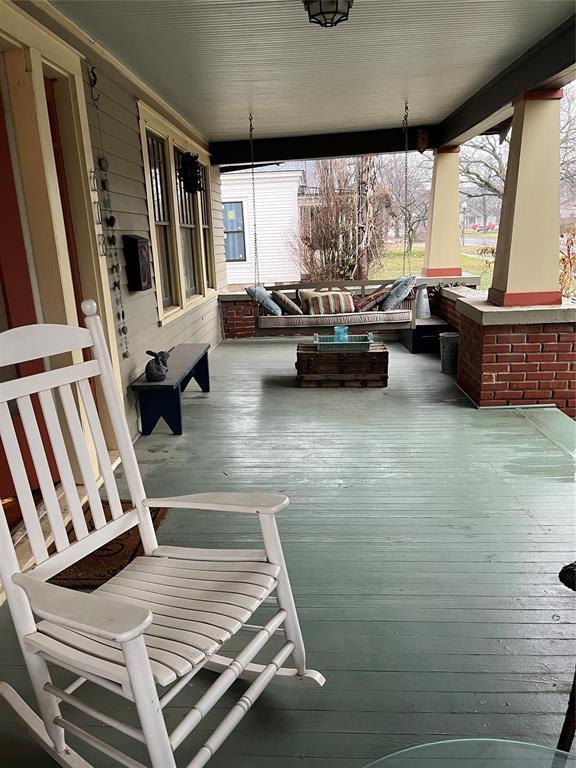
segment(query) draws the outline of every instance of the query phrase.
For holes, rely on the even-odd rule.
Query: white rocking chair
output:
[[[83,305],[86,328],[52,325],[21,327],[0,334],[0,367],[81,350],[91,350],[90,360],[0,383],[0,435],[14,482],[35,564],[27,573],[21,573],[6,519],[0,504],[0,574],[39,707],[39,717],[9,685],[0,682],[0,693],[23,721],[28,731],[62,767],[91,768],[88,762],[65,743],[67,732],[127,768],[147,768],[142,763],[64,718],[60,710],[61,701],[146,746],[151,768],[176,768],[175,751],[239,677],[252,683],[185,768],[203,767],[270,683],[298,686],[322,686],[324,676],[306,668],[304,645],[274,515],[290,503],[286,496],[255,493],[207,493],[147,500],[95,303],[87,300]],[[159,546],[149,511],[152,506],[257,514],[264,541],[264,550],[214,550]],[[145,553],[92,594],[77,593],[45,582],[67,567],[137,525]],[[122,462],[133,509],[123,511],[90,381],[99,381]],[[221,673],[171,733],[166,726],[162,709],[204,668]],[[87,680],[134,703],[140,727],[129,725],[81,700],[75,693]],[[43,498],[47,517],[39,520],[8,402],[15,400]],[[72,523],[73,542],[64,523],[37,417],[42,413]],[[105,518],[84,433],[88,427],[107,494],[112,520]],[[251,662],[273,635],[283,635],[286,642],[267,666]],[[72,470],[72,458],[80,471],[89,501],[93,526],[86,524]],[[217,653],[232,636],[244,630],[253,636],[233,659]],[[277,605],[277,611],[264,627],[249,624],[250,616],[264,603]],[[68,687],[58,688],[51,679],[48,663],[72,672],[77,677]],[[44,537],[48,524],[54,544],[52,555]],[[296,668],[282,667],[291,655]],[[67,446],[72,444],[74,456],[69,456]]]

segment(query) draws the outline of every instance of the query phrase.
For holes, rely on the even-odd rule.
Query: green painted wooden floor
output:
[[[328,677],[326,688],[303,693],[269,689],[215,758],[210,768],[356,768],[407,745],[454,737],[500,737],[553,745],[559,733],[576,655],[574,597],[556,581],[560,566],[575,558],[573,462],[574,424],[557,411],[477,411],[471,407],[433,357],[412,355],[392,343],[390,385],[387,390],[301,390],[294,387],[295,342],[271,341],[224,343],[211,354],[213,392],[206,396],[192,388],[185,398],[185,436],[173,438],[164,427],[136,444],[148,491],[152,496],[211,490],[256,489],[286,492],[293,503],[278,519],[312,665]],[[174,511],[160,531],[162,543],[201,546],[253,546],[258,535],[252,518]],[[31,743],[0,704],[3,765],[42,768],[52,765]],[[0,675],[28,693],[5,608],[0,610]],[[181,749],[184,766],[197,737]],[[174,701],[184,707],[198,688]],[[218,709],[206,721],[211,726],[224,713]],[[169,710],[170,723],[183,713],[175,707]],[[104,758],[93,760],[98,768],[113,766]]]

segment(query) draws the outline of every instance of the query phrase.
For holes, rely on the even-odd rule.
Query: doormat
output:
[[[135,558],[144,554],[139,532],[139,528],[135,526],[63,571],[51,579],[50,583],[70,589],[83,590],[93,590],[104,584],[128,565]],[[150,512],[155,530],[159,528],[169,511],[167,508],[151,508]],[[122,502],[122,506],[125,511],[133,508],[133,504],[129,502]],[[111,519],[107,503],[103,502],[104,511],[107,519]]]

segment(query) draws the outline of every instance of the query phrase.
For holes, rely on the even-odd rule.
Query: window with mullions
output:
[[[176,186],[178,213],[184,270],[186,298],[190,298],[200,292],[201,278],[199,272],[197,230],[197,217],[194,193],[185,190],[181,174],[182,162],[185,153],[174,147],[174,157],[176,173]]]
[[[162,290],[162,298],[164,309],[178,304],[176,297],[174,260],[169,188],[169,178],[166,157],[166,143],[164,139],[148,132],[147,137],[150,177],[158,253],[158,261],[160,265]]]
[[[225,202],[223,205],[224,229],[225,257],[226,262],[246,261],[246,253],[244,223],[243,208],[242,202]]]

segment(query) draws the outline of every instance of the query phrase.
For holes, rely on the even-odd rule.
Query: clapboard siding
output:
[[[302,173],[298,171],[279,171],[275,172],[256,174],[256,214],[258,241],[259,269],[261,281],[266,283],[296,281],[300,279],[300,266],[294,255],[292,245],[298,230],[298,192],[302,177]],[[226,202],[243,202],[246,249],[247,260],[243,262],[230,262],[226,264],[228,284],[252,283],[254,279],[254,218],[251,176],[249,172],[225,174],[222,179],[222,200]]]
[[[224,249],[223,217],[222,208],[221,177],[219,168],[215,167],[211,169],[211,189],[210,194],[212,210],[213,241],[216,287],[219,291],[227,286],[227,276]]]
[[[206,342],[214,346],[220,341],[218,306],[216,297],[210,298],[172,322],[159,327],[156,293],[154,289],[143,292],[129,292],[122,248],[122,234],[134,234],[150,239],[150,232],[137,101],[135,97],[112,79],[99,72],[95,92],[99,97],[97,110],[92,99],[87,66],[85,66],[84,79],[86,100],[95,167],[100,156],[105,155],[109,161],[108,181],[111,204],[108,209],[103,206],[105,194],[101,191],[102,216],[113,214],[116,219],[117,257],[121,266],[120,283],[128,330],[130,358],[121,358],[121,374],[130,429],[134,436],[138,431],[138,421],[135,400],[129,388],[130,383],[141,374],[148,359],[146,349],[169,349],[179,343],[191,341]],[[210,193],[213,212],[213,235],[216,287],[223,288],[226,284],[226,276],[219,169],[213,167],[210,174]],[[113,301],[115,297],[112,285],[116,275],[110,273],[109,278]],[[110,263],[113,253],[109,245]]]

